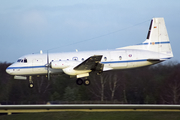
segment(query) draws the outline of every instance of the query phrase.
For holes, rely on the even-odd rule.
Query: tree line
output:
[[[48,102],[55,103],[76,102],[80,103],[87,102],[91,102],[106,103],[104,102],[113,103],[136,104],[180,104],[180,63],[175,62],[163,63],[147,67],[133,69],[123,70],[108,71],[104,72],[99,75],[93,72],[90,74],[89,78],[91,82],[89,86],[80,85],[76,85],[76,78],[70,78],[68,75],[64,74],[55,75],[51,76],[51,80],[48,80],[46,76],[33,76],[34,88],[29,88],[29,80],[17,80],[13,79],[13,76],[7,74],[5,70],[11,64],[6,62],[0,62],[0,104],[25,104],[44,103]]]

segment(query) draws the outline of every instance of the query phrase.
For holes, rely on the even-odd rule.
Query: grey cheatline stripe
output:
[[[169,44],[171,42],[168,41],[166,42],[150,42],[151,45],[152,44]],[[148,45],[149,43],[139,43],[141,44],[136,44],[139,45]]]

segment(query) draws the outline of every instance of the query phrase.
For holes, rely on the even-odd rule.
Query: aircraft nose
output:
[[[11,75],[12,75],[13,69],[10,68],[10,66],[6,68],[6,73],[7,73]]]
[[[12,70],[11,72],[11,69],[8,68],[10,67],[6,68],[6,73],[11,74]]]

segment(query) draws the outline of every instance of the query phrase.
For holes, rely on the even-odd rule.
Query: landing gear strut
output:
[[[32,81],[32,76],[29,76],[29,87],[32,88],[34,87],[33,80]]]
[[[77,85],[82,85],[84,82],[85,87],[86,86],[90,85],[90,80],[88,79],[83,80],[82,78],[78,78],[76,81]]]

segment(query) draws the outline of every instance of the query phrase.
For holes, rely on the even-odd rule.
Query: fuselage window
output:
[[[122,58],[122,56],[119,56],[120,61]]]
[[[82,61],[84,61],[84,58],[82,58]]]
[[[21,62],[23,62],[23,59],[21,59]]]
[[[107,59],[107,57],[104,57],[105,62]]]
[[[78,57],[74,57],[71,59],[77,61],[78,59]]]
[[[61,61],[61,59],[58,60]]]

